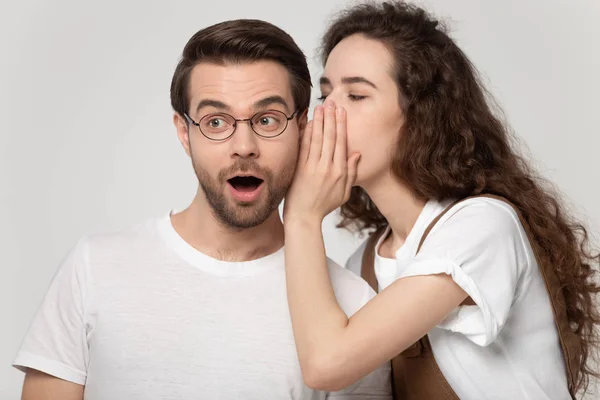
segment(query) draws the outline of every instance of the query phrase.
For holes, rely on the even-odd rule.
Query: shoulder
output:
[[[430,235],[434,237],[439,237],[453,244],[459,242],[463,245],[473,244],[481,245],[499,243],[511,241],[524,247],[526,241],[526,236],[524,228],[515,209],[509,203],[495,198],[475,197],[460,202],[449,209],[432,229]]]
[[[146,261],[154,259],[162,253],[161,240],[157,228],[157,218],[152,218],[139,223],[113,232],[93,233],[81,236],[77,243],[71,247],[60,263],[56,277],[59,279],[63,278],[71,279],[76,277],[78,284],[82,286],[88,286],[99,279],[109,278],[111,280],[118,279],[124,271],[134,269],[138,266],[146,265]]]
[[[424,269],[423,265],[436,266],[443,264],[460,268],[457,273],[464,273],[472,277],[486,277],[493,280],[503,279],[512,286],[516,286],[522,275],[532,267],[533,256],[524,226],[522,225],[517,212],[509,203],[495,198],[475,197],[458,203],[448,210],[433,227],[415,258],[414,263]]]
[[[129,253],[141,253],[155,247],[160,240],[160,233],[158,229],[160,218],[148,218],[142,222],[117,230],[86,235],[80,240],[79,245],[88,258],[92,261]]]
[[[518,214],[511,204],[505,201],[496,198],[482,197],[473,197],[460,202],[453,206],[442,219],[442,221],[457,220],[466,220],[476,218],[484,218],[487,220],[479,223],[487,222],[496,225],[505,225],[509,227],[520,224]]]
[[[328,264],[329,274],[334,292],[340,306],[348,316],[352,315],[371,299],[375,294],[371,287],[360,276],[349,270],[341,266],[334,261],[328,258]]]

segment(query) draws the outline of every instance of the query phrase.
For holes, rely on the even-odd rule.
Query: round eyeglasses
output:
[[[280,135],[286,130],[288,123],[297,114],[297,110],[289,117],[283,112],[276,110],[260,111],[250,118],[244,119],[237,119],[230,115],[225,113],[211,113],[201,118],[199,122],[194,121],[187,113],[184,113],[185,118],[191,123],[196,126],[205,137],[211,140],[218,141],[226,140],[234,134],[238,122],[249,122],[251,129],[258,135],[265,138],[273,138]]]

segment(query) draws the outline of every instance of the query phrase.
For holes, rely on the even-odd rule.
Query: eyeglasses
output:
[[[297,114],[297,110],[289,117],[283,112],[276,110],[268,110],[259,112],[247,119],[237,119],[230,115],[225,113],[211,113],[201,118],[199,122],[194,121],[187,113],[184,113],[185,118],[191,123],[196,126],[205,137],[211,140],[218,141],[226,140],[234,134],[238,122],[249,122],[252,129],[257,135],[266,138],[273,138],[282,134],[286,129],[290,120]]]

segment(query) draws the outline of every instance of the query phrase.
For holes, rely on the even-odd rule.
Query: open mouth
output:
[[[237,176],[228,180],[231,186],[238,192],[247,193],[255,191],[263,182],[263,180],[259,178],[252,176]]]

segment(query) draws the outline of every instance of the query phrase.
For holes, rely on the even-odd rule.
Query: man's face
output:
[[[300,130],[305,124],[305,115],[300,123],[297,115],[288,122],[285,131],[278,136],[270,138],[261,137],[254,132],[249,122],[237,122],[234,134],[225,140],[212,140],[204,136],[196,125],[187,122],[176,113],[174,119],[179,138],[191,159],[200,185],[216,217],[228,226],[236,228],[249,228],[261,224],[275,211],[287,192],[292,180],[298,155]],[[248,119],[259,113],[271,110],[279,111],[290,117],[295,111],[288,71],[280,64],[270,61],[259,61],[240,65],[201,63],[194,67],[190,75],[189,86],[189,117],[200,124],[205,133],[217,132],[227,119],[227,114],[237,119]],[[268,125],[276,121],[269,116],[274,114],[265,114],[256,123]]]

